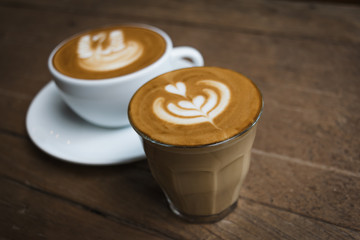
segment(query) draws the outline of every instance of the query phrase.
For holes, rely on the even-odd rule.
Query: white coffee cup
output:
[[[152,26],[140,24],[128,24],[125,26],[132,26],[144,28],[155,32],[161,35],[166,42],[166,48],[164,54],[155,62],[141,70],[117,77],[98,80],[89,80],[70,77],[59,72],[54,66],[52,61],[55,54],[58,50],[67,40],[61,43],[52,51],[48,60],[48,67],[53,79],[56,84],[63,99],[72,110],[84,119],[91,123],[104,127],[121,127],[129,124],[127,113],[128,104],[132,96],[138,88],[151,79],[159,75],[169,71],[184,67],[199,66],[204,66],[203,58],[199,51],[191,47],[184,46],[178,47],[174,47],[170,38],[164,31]],[[184,59],[190,59],[191,61],[187,61]]]

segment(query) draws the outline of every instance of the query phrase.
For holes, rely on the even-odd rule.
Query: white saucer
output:
[[[64,103],[59,94],[56,86],[54,82],[50,82],[41,90],[33,100],[27,112],[26,123],[27,130],[32,140],[40,149],[56,158],[75,163],[94,165],[105,165],[131,162],[145,158],[145,156],[140,138],[132,128],[128,127],[117,129],[110,129],[98,127],[83,120],[79,117]]]
[[[56,158],[66,161],[75,163],[91,165],[107,165],[133,162],[145,158],[145,154],[143,150],[140,138],[134,130],[130,127],[115,129],[109,129],[96,126],[87,122],[74,113],[63,101],[54,82],[50,82],[41,90],[33,100],[28,110],[26,118],[26,127],[29,135],[32,140],[40,149]],[[176,69],[182,68],[191,67],[192,63],[180,58],[176,64]]]

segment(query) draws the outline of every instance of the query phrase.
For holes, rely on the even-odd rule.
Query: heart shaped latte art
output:
[[[216,127],[214,123],[214,119],[225,110],[229,103],[231,95],[229,88],[223,83],[213,80],[203,80],[196,82],[200,85],[203,85],[202,93],[192,98],[186,95],[187,90],[184,82],[178,82],[173,85],[171,84],[165,86],[165,91],[169,93],[178,95],[183,97],[184,99],[177,102],[176,104],[170,103],[164,107],[165,97],[158,97],[153,104],[153,110],[157,117],[165,121],[176,124],[185,125],[200,124],[198,123],[208,122],[212,124]]]

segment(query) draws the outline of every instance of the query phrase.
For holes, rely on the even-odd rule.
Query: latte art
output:
[[[165,53],[167,46],[166,41],[163,36],[155,31],[143,27],[119,25],[90,30],[72,38],[62,44],[53,56],[52,62],[56,70],[65,75],[74,78],[85,80],[104,80],[130,74],[136,72],[149,66],[159,60]]]
[[[262,106],[262,98],[260,92],[251,80],[236,72],[226,69],[214,67],[196,67],[182,69],[166,73],[157,77],[143,85],[134,95],[129,105],[129,121],[137,132],[149,139],[169,145],[182,146],[198,146],[221,142],[243,132],[251,126],[258,119]]]
[[[132,63],[138,59],[141,55],[143,51],[143,48],[141,44],[135,41],[131,41],[125,42],[123,32],[120,30],[115,30],[107,34],[104,32],[100,32],[92,36],[89,34],[81,37],[78,43],[77,54],[78,52],[78,64],[83,68],[87,70],[94,71],[109,71],[124,67]],[[104,42],[107,41],[110,43],[104,48]]]
[[[213,119],[223,112],[226,108],[230,101],[231,94],[230,91],[226,85],[220,82],[213,80],[202,80],[196,84],[203,86],[202,91],[203,94],[198,95],[193,98],[186,96],[186,85],[182,82],[178,82],[174,85],[170,84],[165,87],[166,92],[182,96],[185,100],[181,100],[176,103],[169,103],[166,107],[164,106],[165,98],[163,97],[156,98],[153,104],[153,111],[162,120],[175,124],[185,125],[196,124],[205,122],[209,122],[218,128],[214,123]]]

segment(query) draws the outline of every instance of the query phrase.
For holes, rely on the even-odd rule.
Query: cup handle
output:
[[[188,61],[191,66],[204,66],[204,61],[202,56],[200,52],[196,49],[191,47],[185,46],[181,46],[177,47],[174,47],[172,52],[171,53],[172,62],[175,63],[179,61],[180,60],[184,60]]]

